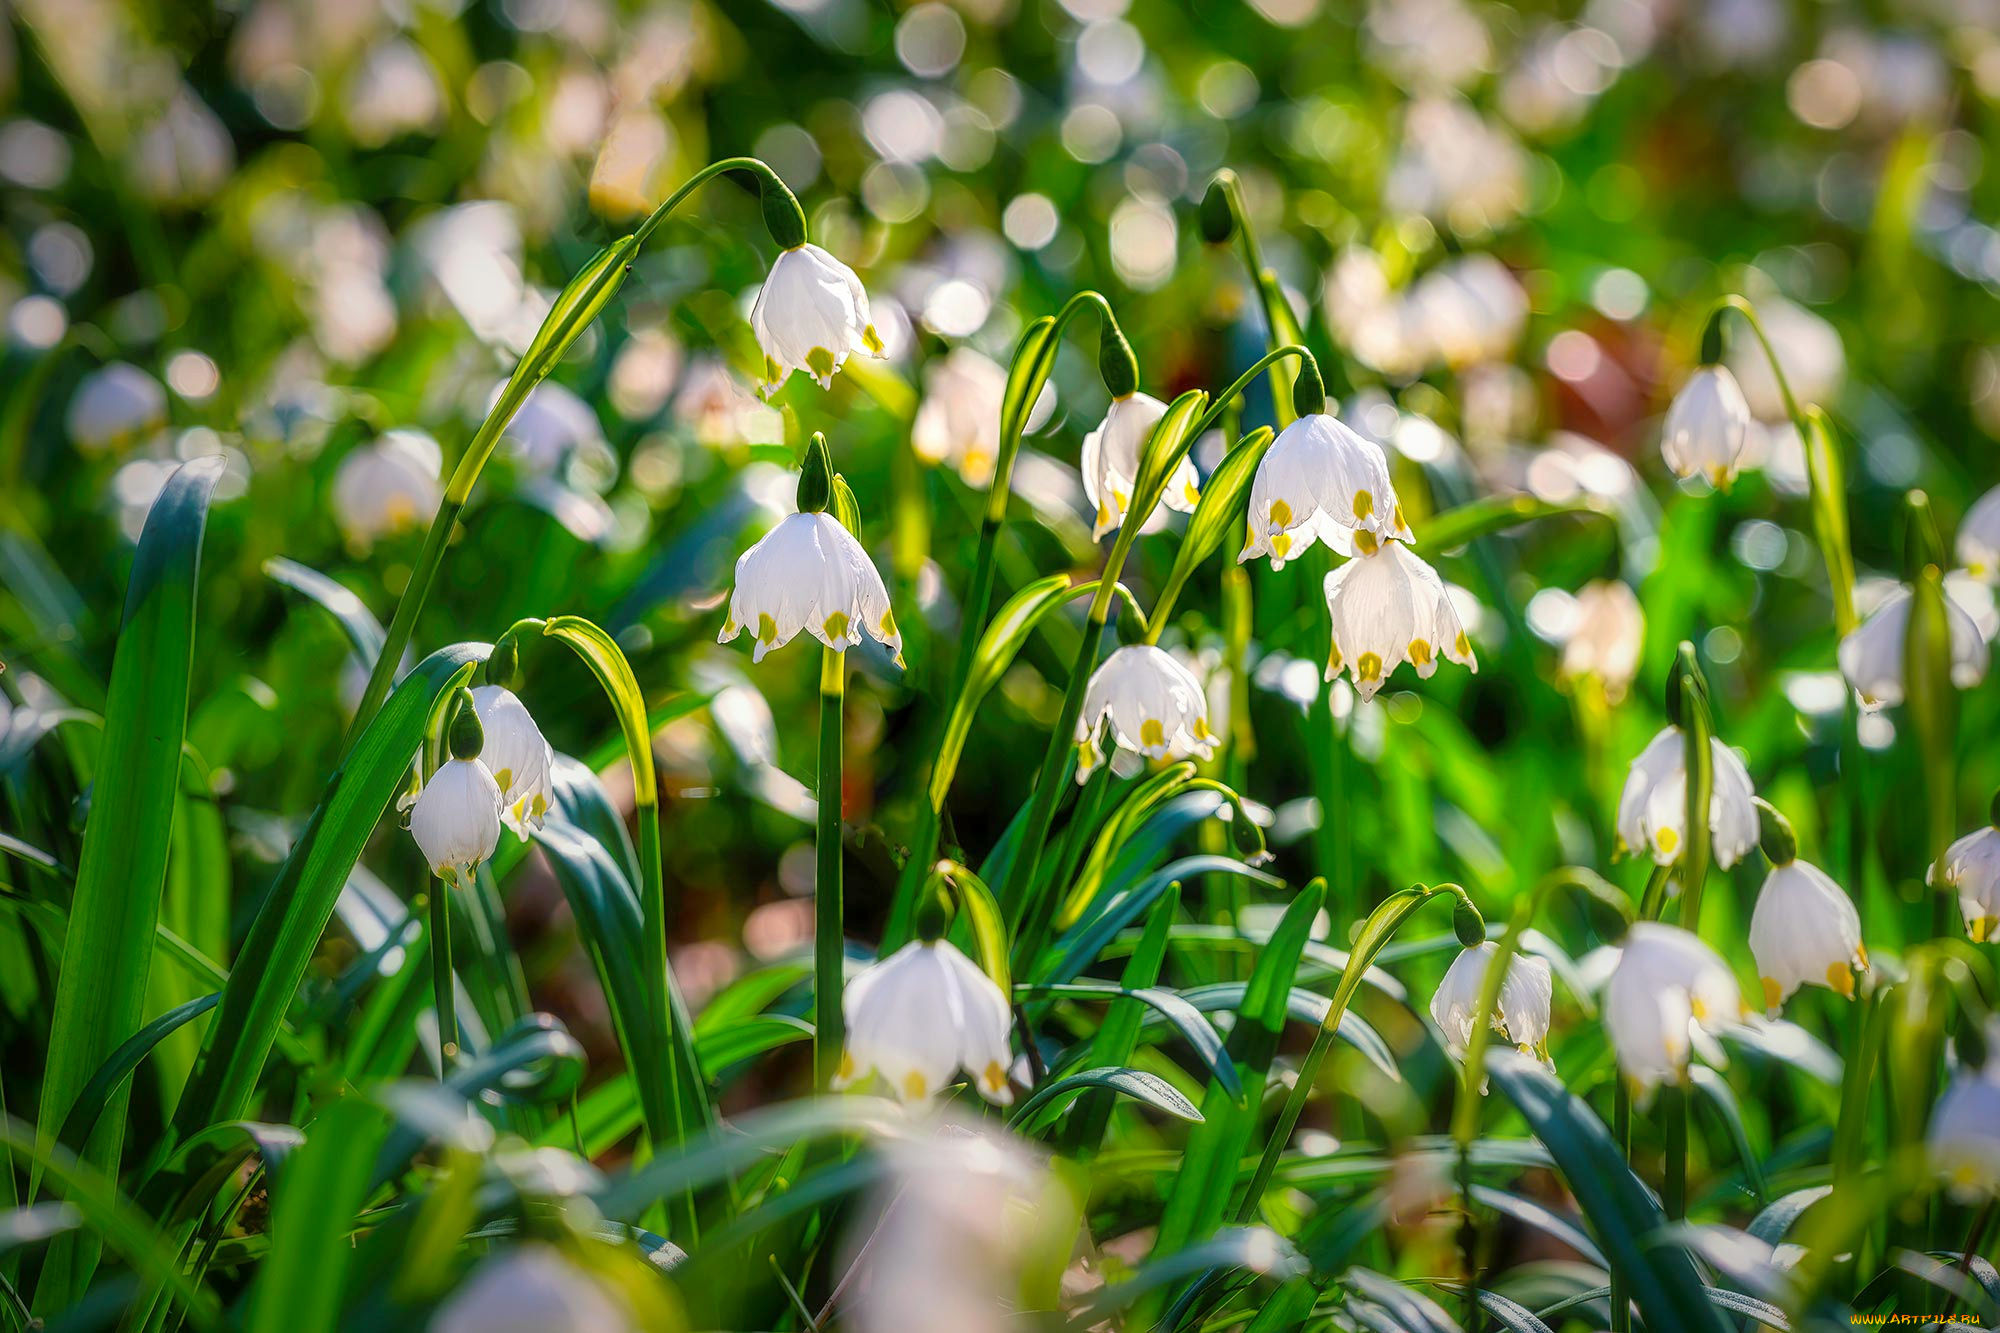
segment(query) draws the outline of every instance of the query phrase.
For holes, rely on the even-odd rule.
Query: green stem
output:
[[[1661,1090],[1662,1133],[1665,1159],[1662,1204],[1669,1221],[1680,1221],[1686,1218],[1688,1142],[1688,1090],[1686,1084],[1671,1084]]]
[[[437,1019],[441,1078],[450,1072],[456,1062],[459,1038],[450,933],[449,884],[441,879],[435,881],[430,901],[429,922],[435,1011]]]
[[[1274,273],[1266,267],[1242,197],[1240,182],[1233,171],[1226,169],[1217,173],[1215,183],[1221,190],[1230,210],[1243,261],[1258,295],[1267,325],[1267,337],[1274,346],[1289,341],[1297,332],[1295,319]],[[1290,423],[1294,416],[1290,395],[1292,376],[1288,373],[1274,373],[1274,416],[1280,428]]]
[[[1615,1077],[1614,1110],[1614,1134],[1628,1168],[1632,1157],[1632,1097],[1629,1083],[1621,1074]],[[1612,1333],[1631,1333],[1631,1297],[1620,1268],[1614,1264],[1610,1276],[1610,1312]]]
[[[1322,684],[1309,705],[1305,738],[1311,778],[1319,808],[1319,822],[1314,836],[1320,874],[1327,879],[1330,895],[1349,894],[1351,908],[1360,909],[1357,887],[1352,881],[1349,864],[1349,821],[1344,792],[1344,742],[1336,726],[1332,708],[1332,682]],[[1314,549],[1310,563],[1312,585],[1306,592],[1316,606],[1318,625],[1326,642],[1332,642],[1331,610],[1321,590],[1331,564],[1331,553],[1322,545]]]
[[[842,823],[844,653],[823,649],[821,673],[816,835],[815,934],[815,1060],[816,1088],[825,1089],[839,1067],[844,1036],[842,1001],[844,950]]]

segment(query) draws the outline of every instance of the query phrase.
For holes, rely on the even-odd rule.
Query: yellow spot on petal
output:
[[[1165,745],[1165,736],[1162,723],[1156,719],[1147,718],[1143,721],[1140,731],[1141,744],[1147,747],[1159,747]]]
[[[1214,733],[1210,730],[1205,717],[1197,717],[1194,721],[1191,728],[1192,733],[1198,741],[1207,742],[1215,739]]]
[[[493,775],[496,784],[503,792],[512,786],[513,776],[510,767],[497,770]]]
[[[1655,834],[1655,841],[1660,851],[1671,855],[1677,850],[1679,842],[1679,833],[1671,827],[1658,829]]]
[[[1463,657],[1468,657],[1472,654],[1469,641],[1465,633],[1461,630],[1456,636],[1454,646],[1456,654]]]
[[[1969,937],[1973,943],[1984,943],[1999,921],[1991,917],[1982,917],[1971,922],[1968,928]]]
[[[1270,537],[1270,548],[1274,555],[1283,558],[1289,553],[1292,545],[1292,539],[1289,533],[1279,532]]]
[[[885,345],[874,325],[870,324],[865,326],[862,335],[863,346],[871,353],[878,356],[884,355]]]
[[[845,612],[836,611],[824,620],[824,630],[829,639],[838,642],[847,638],[850,630],[849,618]]]
[[[922,1073],[913,1071],[904,1078],[902,1090],[907,1100],[921,1100],[926,1097],[928,1090],[927,1080]]]
[[[1854,998],[1855,988],[1853,975],[1847,963],[1843,962],[1835,962],[1828,966],[1826,975],[1829,987],[1844,997],[1850,999]]]
[[[1353,503],[1353,509],[1355,517],[1360,520],[1364,520],[1371,516],[1374,511],[1374,498],[1371,493],[1365,490],[1355,492]]]
[[[980,1078],[982,1085],[988,1092],[997,1092],[1005,1087],[1005,1072],[997,1061],[988,1063]]]
[[[530,815],[534,818],[540,818],[545,815],[548,807],[546,798],[542,794],[538,793],[533,798],[530,808]]]
[[[786,372],[780,366],[775,359],[767,355],[764,362],[766,383],[774,386],[781,383],[786,376]]]
[[[1762,977],[1761,982],[1767,1011],[1775,1011],[1779,1009],[1782,1003],[1782,989],[1775,979],[1768,977]]]
[[[836,1082],[844,1083],[853,1079],[856,1072],[855,1064],[851,1053],[843,1051],[834,1077]]]
[[[758,640],[768,645],[775,645],[778,635],[777,627],[773,618],[769,613],[762,613],[759,617]]]
[[[1100,503],[1096,518],[1096,522],[1099,527],[1109,527],[1114,521],[1114,517],[1108,505]]]
[[[833,354],[827,349],[820,347],[813,347],[806,356],[806,367],[821,379],[829,378],[834,373],[835,363]]]
[[[898,634],[892,611],[885,610],[880,623],[880,635],[885,639],[894,638]]]
[[[1855,967],[1859,970],[1866,970],[1869,965],[1868,955],[1865,944],[1857,942],[1856,947],[1856,958]]]
[[[1192,506],[1198,503],[1200,498],[1199,488],[1194,483],[1186,483],[1183,488],[1185,501]]]
[[[1283,527],[1290,527],[1292,517],[1292,510],[1289,504],[1281,498],[1272,501],[1269,507],[1269,521],[1273,524]]]
[[[1708,1007],[1702,998],[1698,996],[1690,995],[1690,1011],[1693,1018],[1699,1022],[1705,1022],[1709,1016],[1709,1011]]]
[[[1365,529],[1356,531],[1354,535],[1355,548],[1362,554],[1371,556],[1377,553],[1381,545],[1375,534]]]
[[[1418,639],[1412,641],[1409,646],[1409,658],[1414,665],[1420,668],[1430,665],[1432,657],[1432,647],[1426,640]]]
[[[1393,507],[1392,514],[1393,527],[1399,531],[1406,530],[1408,525],[1401,505],[1398,503]]]
[[[1357,679],[1364,682],[1372,682],[1380,680],[1382,675],[1382,660],[1379,654],[1371,652],[1361,654],[1357,662],[1355,670]]]
[[[417,516],[415,506],[406,495],[397,494],[391,496],[385,501],[384,512],[385,525],[390,532],[398,532],[413,525]]]
[[[1336,675],[1340,672],[1344,664],[1343,656],[1336,643],[1330,647],[1327,669],[1327,673],[1329,677]]]

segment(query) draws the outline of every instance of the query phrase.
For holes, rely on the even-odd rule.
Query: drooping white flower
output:
[[[1841,673],[1860,698],[1863,707],[1872,710],[1899,705],[1905,694],[1904,670],[1912,592],[1906,585],[1890,594],[1865,621],[1842,640],[1837,653]],[[1958,689],[1968,689],[1982,681],[1988,666],[1989,648],[1972,617],[1949,596],[1943,599],[1950,637],[1952,682]]]
[[[691,431],[696,442],[709,447],[739,444],[778,443],[783,437],[783,423],[780,414],[747,389],[718,355],[706,354],[693,359],[682,377],[672,403],[673,416]]]
[[[1547,1062],[1547,1040],[1551,1024],[1552,972],[1546,959],[1517,953],[1510,957],[1494,1011],[1489,1016],[1490,1026],[1524,1053],[1538,1054]],[[1458,953],[1431,999],[1430,1014],[1444,1034],[1450,1054],[1462,1060],[1467,1050],[1483,987],[1498,949],[1490,940]]]
[[[2000,581],[2000,486],[1996,486],[1981,495],[1967,511],[1958,529],[1955,545],[1959,560],[1973,577],[1989,582]]]
[[[1926,883],[1957,892],[1968,936],[1976,944],[2000,938],[2000,827],[1989,824],[1951,843],[1942,860],[1942,885],[1938,881],[1938,866],[1934,864],[1927,873]]]
[[[1355,554],[1357,533],[1366,532],[1378,543],[1394,538],[1413,540],[1391,481],[1386,456],[1380,446],[1364,438],[1329,413],[1311,413],[1295,420],[1280,433],[1260,462],[1253,480],[1249,508],[1250,538],[1238,558],[1240,563],[1268,554],[1274,571],[1304,552],[1317,540],[1341,555]]]
[[[1099,739],[1107,723],[1115,746],[1155,760],[1210,756],[1216,738],[1208,726],[1206,693],[1190,670],[1162,648],[1144,644],[1125,646],[1112,653],[1090,678],[1075,734],[1079,757],[1076,780],[1083,784],[1104,760]]]
[[[121,451],[166,426],[168,405],[165,389],[149,372],[127,362],[113,361],[83,377],[70,401],[65,420],[68,434],[79,451],[97,456]]]
[[[882,356],[883,342],[871,321],[867,294],[854,271],[823,249],[809,242],[780,253],[752,307],[752,328],[765,356],[766,395],[780,387],[795,369],[804,369],[825,389],[850,353]]]
[[[1507,357],[1518,342],[1529,313],[1528,296],[1506,265],[1488,253],[1471,253],[1449,261],[1430,271],[1415,284],[1408,298],[1433,356],[1451,367],[1462,367]]]
[[[1622,1071],[1641,1097],[1663,1081],[1679,1081],[1685,1077],[1692,1043],[1712,1046],[1708,1034],[1743,1017],[1746,1009],[1736,979],[1723,959],[1691,932],[1657,922],[1639,922],[1631,928],[1606,987],[1602,1017]]]
[[[856,538],[830,513],[792,513],[738,559],[728,615],[717,642],[730,642],[747,628],[756,638],[753,660],[758,662],[772,649],[785,645],[804,628],[829,648],[842,652],[861,643],[864,633],[889,648],[901,665],[901,641],[881,576]]]
[[[1949,1180],[1953,1194],[1967,1201],[2000,1194],[2000,1022],[1989,1019],[1986,1030],[1988,1053],[1984,1066],[1977,1070],[1961,1068],[1935,1107],[1927,1135],[1927,1146],[1934,1169]]]
[[[601,455],[609,451],[596,410],[573,390],[551,380],[545,380],[532,389],[502,434],[514,457],[530,472],[545,473],[554,471],[574,454]],[[496,386],[491,399],[496,402],[504,389],[504,385]]]
[[[1086,435],[1081,447],[1080,466],[1085,493],[1095,514],[1093,536],[1099,538],[1119,528],[1130,505],[1144,453],[1152,433],[1166,413],[1168,405],[1142,391],[1113,399],[1100,426]],[[1190,460],[1184,456],[1168,481],[1162,499],[1168,508],[1190,514],[1200,499],[1200,477]]]
[[[515,1246],[495,1253],[481,1262],[468,1279],[439,1309],[429,1325],[431,1333],[629,1333],[639,1327],[611,1288],[568,1260],[552,1247],[540,1243]]]
[[[1750,410],[1735,376],[1724,366],[1714,365],[1697,368],[1673,399],[1665,416],[1661,437],[1662,456],[1668,467],[1680,478],[1704,477],[1714,486],[1725,487],[1736,474],[1750,424]]]
[[[436,68],[420,47],[406,38],[396,37],[377,42],[364,55],[347,81],[341,113],[357,143],[367,148],[379,147],[407,133],[435,134],[444,122],[446,96]]]
[[[442,453],[434,438],[415,429],[394,429],[373,442],[356,447],[343,458],[335,476],[332,497],[335,518],[349,544],[364,550],[377,540],[419,527],[435,512],[442,498],[440,479]]]
[[[1623,698],[1637,672],[1644,643],[1644,614],[1630,586],[1619,579],[1589,582],[1575,594],[1574,627],[1564,645],[1560,671],[1564,681],[1575,682],[1590,678],[1598,681],[1607,699],[1614,703]]]
[[[1628,852],[1644,849],[1657,865],[1674,864],[1682,854],[1686,840],[1686,737],[1679,727],[1670,725],[1657,734],[1632,764],[1621,795],[1617,826],[1621,843]],[[1757,843],[1759,824],[1752,783],[1742,759],[1718,738],[1711,736],[1712,784],[1709,817],[1712,851],[1716,864],[1725,870],[1735,865]]]
[[[971,1078],[980,1094],[996,1105],[1009,1105],[1013,1098],[1008,1082],[1010,1016],[1007,1001],[996,984],[948,940],[914,941],[873,965],[847,985],[843,999],[848,1041],[833,1085],[836,1091],[878,1073],[904,1102],[925,1102],[962,1070]]]
[[[1868,967],[1858,912],[1845,892],[1821,870],[1805,861],[1795,860],[1773,867],[1760,892],[1752,916],[1748,942],[1759,971],[1767,1014],[1776,1019],[1785,1000],[1803,984],[1822,985],[1851,1000],[1855,992],[1855,973]]]
[[[484,747],[480,756],[499,790],[503,822],[523,841],[542,824],[553,797],[552,777],[553,752],[523,702],[511,691],[498,685],[482,685],[469,692],[484,732]]]
[[[911,444],[918,456],[932,463],[952,462],[968,486],[983,488],[993,480],[1000,443],[1001,417],[1008,372],[991,358],[963,344],[925,367],[924,394],[912,426]],[[1045,386],[1026,425],[1032,430],[1050,409],[1052,394]]]
[[[453,759],[443,762],[416,797],[409,811],[409,829],[435,875],[450,884],[469,883],[477,865],[489,859],[496,849],[502,825],[500,788],[481,759]]]
[[[1372,699],[1399,664],[1409,662],[1422,679],[1434,675],[1438,656],[1477,671],[1476,657],[1447,590],[1435,570],[1400,541],[1374,542],[1373,534],[1363,530],[1356,535],[1360,554],[1327,575],[1324,588],[1332,624],[1332,643],[1323,678],[1332,682],[1345,668],[1364,701]]]
[[[1830,404],[1840,396],[1846,373],[1846,361],[1840,333],[1831,323],[1810,309],[1783,298],[1761,295],[1755,300],[1759,318],[1798,403]],[[1785,402],[1761,342],[1752,336],[1732,339],[1725,360],[1736,376],[1752,413],[1763,421],[1779,421],[1787,417]]]

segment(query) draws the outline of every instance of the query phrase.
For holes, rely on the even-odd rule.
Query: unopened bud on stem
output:
[[[451,724],[448,739],[449,750],[453,758],[459,760],[473,760],[479,757],[484,747],[484,732],[469,692],[461,688],[457,695],[457,712]]]

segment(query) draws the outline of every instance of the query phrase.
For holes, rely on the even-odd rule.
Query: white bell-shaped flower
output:
[[[1617,579],[1588,582],[1575,596],[1573,628],[1563,646],[1560,673],[1565,681],[1597,680],[1607,699],[1615,703],[1623,698],[1637,672],[1644,645],[1644,616],[1638,600],[1629,585]]]
[[[1751,421],[1750,410],[1734,374],[1722,365],[1697,368],[1673,399],[1666,414],[1661,435],[1662,456],[1668,467],[1682,479],[1700,476],[1719,488],[1727,485],[1736,473]]]
[[[795,369],[804,369],[825,389],[850,353],[883,356],[883,341],[871,321],[868,296],[854,271],[817,245],[808,243],[783,251],[774,262],[752,308],[751,325],[765,358],[765,394],[776,391]]]
[[[1489,1016],[1490,1026],[1524,1053],[1535,1054],[1548,1061],[1547,1042],[1551,1024],[1552,970],[1546,959],[1517,953],[1510,957],[1494,1011]],[[1444,1034],[1449,1052],[1460,1060],[1466,1054],[1485,981],[1498,950],[1496,943],[1489,941],[1461,951],[1451,964],[1433,996],[1430,1007],[1432,1018]]]
[[[484,747],[480,756],[500,792],[503,822],[524,842],[542,824],[553,799],[552,777],[554,754],[523,702],[513,692],[501,686],[487,685],[471,689],[470,696],[484,731]]]
[[[1167,412],[1167,404],[1141,391],[1113,399],[1101,424],[1085,436],[1079,457],[1083,486],[1094,513],[1093,537],[1099,538],[1119,528],[1131,503],[1144,453],[1152,433]],[[1200,499],[1200,477],[1190,460],[1184,456],[1168,481],[1162,499],[1168,508],[1190,514]]]
[[[409,829],[435,875],[450,884],[468,884],[477,865],[489,859],[496,849],[502,826],[500,789],[486,765],[478,758],[446,760],[424,785],[409,811]]]
[[[552,473],[574,455],[583,455],[601,460],[608,455],[608,446],[596,410],[573,390],[547,379],[532,389],[502,434],[512,456],[529,472]],[[496,402],[504,388],[504,384],[494,389],[492,399]]]
[[[1935,1107],[1927,1135],[1927,1147],[1934,1169],[1949,1181],[1953,1194],[1967,1201],[2000,1195],[2000,1022],[1989,1019],[1986,1029],[1988,1053],[1984,1066],[1976,1070],[1961,1067]]]
[[[1855,995],[1855,973],[1868,967],[1858,912],[1846,893],[1824,872],[1807,862],[1796,860],[1773,866],[1757,898],[1749,930],[1749,945],[1758,967],[1767,1015],[1776,1019],[1785,1000],[1804,984],[1825,986],[1850,999]]]
[[[1112,653],[1090,678],[1074,736],[1079,752],[1076,780],[1083,784],[1104,760],[1099,739],[1107,724],[1115,746],[1155,760],[1210,757],[1216,738],[1208,726],[1206,693],[1191,671],[1164,649],[1144,644],[1123,647]]]
[[[79,451],[96,456],[119,452],[151,435],[166,425],[168,407],[165,389],[149,372],[127,362],[113,361],[81,378],[64,418],[69,436]]]
[[[958,1072],[963,1070],[983,1097],[999,1106],[1014,1100],[1008,1082],[1010,1013],[1007,1000],[996,984],[947,939],[930,941],[914,941],[865,970],[846,987],[843,1000],[848,1042],[832,1086],[838,1090],[878,1073],[904,1102],[925,1102]]]
[[[864,634],[887,646],[901,665],[901,641],[881,576],[858,541],[830,512],[792,513],[738,559],[728,615],[717,642],[730,642],[747,628],[755,635],[754,662],[807,629],[827,647],[840,652],[861,644]]]
[[[1942,883],[1938,882],[1940,865],[1934,865],[1927,874],[1927,884],[1958,893],[1968,937],[1976,944],[2000,938],[2000,828],[1990,824],[1952,842],[1942,860]]]
[[[1358,533],[1366,531],[1377,545],[1390,539],[1413,540],[1391,481],[1387,460],[1381,447],[1365,439],[1329,413],[1315,412],[1297,418],[1279,434],[1260,462],[1253,480],[1248,514],[1250,535],[1238,563],[1268,554],[1274,571],[1304,552],[1317,540],[1342,556],[1355,554]]]
[[[431,1333],[627,1333],[640,1327],[611,1287],[569,1261],[552,1246],[537,1243],[520,1245],[496,1252],[480,1262],[463,1285],[442,1304],[428,1326]]]
[[[747,389],[719,356],[705,354],[692,359],[673,397],[672,410],[675,419],[690,431],[697,443],[710,447],[741,444],[778,443],[784,438],[781,414]]]
[[[1720,1055],[1709,1037],[1715,1030],[1743,1019],[1746,1010],[1736,978],[1719,955],[1687,930],[1655,922],[1639,922],[1631,928],[1606,988],[1602,1017],[1621,1069],[1642,1098],[1661,1082],[1684,1079],[1692,1045],[1698,1042]]]
[[[911,445],[917,456],[933,463],[951,462],[968,486],[983,488],[993,480],[1000,443],[1001,415],[1007,380],[1007,370],[973,348],[959,345],[924,369],[924,393],[912,426]]]
[[[1433,676],[1439,656],[1477,671],[1477,660],[1450,596],[1435,570],[1400,541],[1377,542],[1365,528],[1355,534],[1360,554],[1326,575],[1324,587],[1332,625],[1332,641],[1324,678],[1330,682],[1346,669],[1363,701],[1372,699],[1399,664],[1409,662],[1421,679]]]
[[[1989,582],[2000,581],[2000,486],[1996,486],[1982,494],[1967,511],[1957,531],[1955,547],[1959,561],[1973,577]]]
[[[1657,734],[1632,764],[1620,798],[1617,827],[1621,844],[1627,852],[1646,852],[1658,866],[1678,862],[1686,841],[1686,741],[1680,727],[1670,725]],[[1754,788],[1742,759],[1717,737],[1711,737],[1712,783],[1709,817],[1712,851],[1716,864],[1725,870],[1735,865],[1758,841],[1759,823]]]
[[[332,496],[334,516],[349,545],[364,550],[381,539],[420,527],[436,510],[443,496],[440,481],[442,453],[434,438],[414,429],[396,429],[347,453],[335,474]]]
[[[1863,707],[1872,710],[1897,706],[1905,695],[1905,658],[1912,593],[1906,585],[1891,593],[1861,625],[1846,636],[1838,647],[1838,663],[1842,674],[1860,698]],[[1968,689],[1982,681],[1988,666],[1989,648],[1972,617],[1949,595],[1944,600],[1951,645],[1951,680],[1958,689]]]

